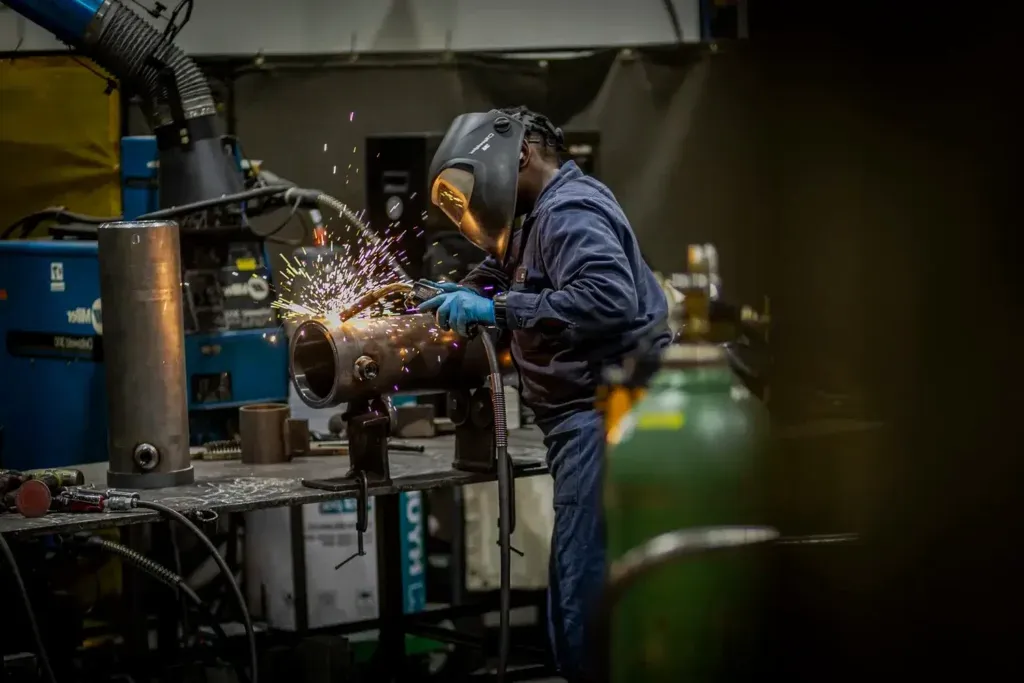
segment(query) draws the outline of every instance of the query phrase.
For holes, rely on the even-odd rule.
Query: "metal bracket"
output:
[[[453,391],[448,394],[448,414],[455,427],[456,444],[453,465],[455,470],[492,474],[496,473],[494,417],[489,388],[479,388],[474,391]]]
[[[364,544],[364,535],[368,528],[369,510],[369,485],[391,485],[388,452],[388,440],[391,424],[391,416],[386,402],[378,399],[371,402],[352,404],[349,411],[343,416],[347,424],[350,465],[348,473],[343,477],[320,480],[302,480],[302,486],[327,491],[348,491],[355,488],[357,495],[357,552],[338,564],[334,569],[339,569],[354,559],[365,555]]]

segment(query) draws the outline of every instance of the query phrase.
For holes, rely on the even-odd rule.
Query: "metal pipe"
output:
[[[195,480],[189,450],[181,271],[177,224],[169,221],[111,222],[98,227],[98,238],[101,300],[105,312],[103,326],[104,359],[108,398],[109,462],[107,481],[113,487],[135,489],[157,488],[191,483]]]
[[[439,329],[433,315],[424,313],[345,321],[335,325],[319,319],[306,321],[297,328],[290,342],[290,370],[296,390],[304,403],[316,409],[385,395],[425,393],[481,386],[489,374],[486,354],[480,339],[467,340],[450,331]]]

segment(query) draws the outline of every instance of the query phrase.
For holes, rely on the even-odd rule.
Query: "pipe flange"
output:
[[[160,460],[160,455],[158,449],[150,443],[143,443],[136,446],[133,452],[133,461],[140,470],[148,472],[156,468]]]

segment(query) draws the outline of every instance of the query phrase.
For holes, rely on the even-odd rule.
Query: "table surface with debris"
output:
[[[349,470],[349,457],[345,455],[319,455],[299,458],[283,464],[259,465],[244,464],[237,460],[193,460],[195,483],[188,485],[143,491],[140,498],[161,503],[181,512],[208,510],[220,513],[241,512],[264,508],[292,506],[356,497],[358,490],[327,491],[306,487],[301,481],[344,477]],[[389,451],[391,484],[370,484],[370,496],[384,495],[404,491],[427,490],[495,480],[495,475],[465,472],[453,469],[454,436],[440,436],[428,439],[404,439],[391,442],[423,447],[423,452]],[[37,518],[26,518],[14,512],[0,513],[0,533],[31,534],[66,533],[155,521],[160,516],[153,511],[140,509],[127,512],[88,513],[53,513]],[[547,472],[541,433],[534,426],[509,431],[509,453],[516,464],[516,476],[531,476]],[[107,462],[76,466],[86,475],[86,488],[105,489]]]

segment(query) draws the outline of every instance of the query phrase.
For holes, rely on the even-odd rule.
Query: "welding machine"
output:
[[[4,432],[3,468],[28,469],[107,460],[106,425],[107,400],[103,365],[102,323],[97,242],[77,240],[0,240],[0,333],[6,346],[0,351],[0,424]],[[287,341],[273,310],[270,263],[263,242],[242,228],[181,235],[186,338],[185,348],[192,441],[197,444],[234,435],[238,406],[256,402],[286,402],[288,396]],[[122,138],[121,158],[124,217],[130,219],[157,209],[157,145],[154,137]]]

